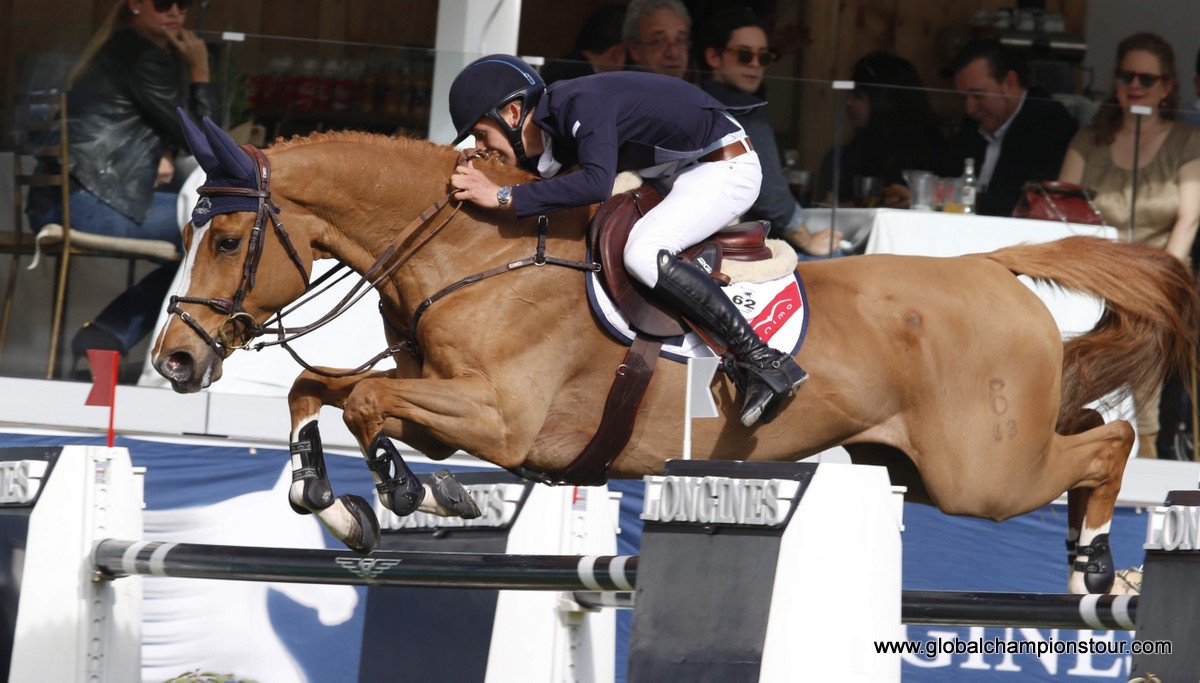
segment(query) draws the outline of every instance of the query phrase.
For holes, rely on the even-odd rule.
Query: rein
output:
[[[425,311],[442,298],[471,284],[508,272],[530,266],[554,265],[589,272],[599,272],[600,263],[567,260],[544,254],[549,225],[546,216],[539,216],[537,246],[534,255],[462,278],[422,301],[415,310],[407,334],[392,323],[379,303],[386,329],[399,340],[354,369],[338,372],[325,371],[308,363],[287,343],[321,327],[342,314],[409,260],[453,219],[463,204],[453,202],[453,190],[422,212],[401,230],[354,286],[328,313],[309,325],[288,329],[280,324],[283,318],[328,288],[313,292],[345,265],[339,265],[312,283],[285,229],[276,216],[279,210],[270,200],[270,163],[262,151],[251,145],[242,145],[256,167],[258,190],[238,187],[204,187],[198,192],[203,196],[251,196],[259,200],[240,283],[232,299],[171,296],[167,312],[176,315],[223,359],[236,349],[261,350],[268,346],[280,345],[306,370],[325,377],[339,378],[365,373],[381,360],[404,350],[419,360],[422,354],[416,341],[418,324]],[[253,288],[263,246],[262,232],[268,215],[271,219],[275,232],[304,281],[307,296],[290,308],[275,315],[264,325],[259,325],[243,307],[245,297]],[[179,307],[180,302],[203,305],[227,316],[218,327],[215,339],[191,316]],[[430,222],[448,205],[453,205],[452,211],[434,227],[418,236],[417,231]],[[481,150],[460,159],[456,164],[485,156]],[[250,344],[253,339],[270,334],[278,339]],[[403,249],[401,257],[392,258]]]

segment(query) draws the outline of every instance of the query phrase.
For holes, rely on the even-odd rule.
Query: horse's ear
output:
[[[176,107],[185,139],[193,155],[206,174],[211,174],[220,167],[212,149],[201,130],[197,127],[183,109]]]
[[[229,135],[209,118],[205,116],[202,121],[205,128],[205,134],[215,156],[221,167],[230,178],[243,181],[250,187],[257,187],[257,178],[254,166],[249,157]]]

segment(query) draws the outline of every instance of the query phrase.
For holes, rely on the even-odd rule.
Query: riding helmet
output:
[[[539,74],[528,63],[512,55],[496,54],[478,59],[463,69],[451,85],[449,96],[449,109],[457,134],[452,144],[456,145],[468,136],[470,130],[480,118],[487,117],[498,123],[512,145],[520,164],[528,169],[531,165],[526,157],[520,133],[526,118],[534,109],[546,86]],[[515,126],[509,126],[497,112],[515,99],[523,99],[522,116]]]

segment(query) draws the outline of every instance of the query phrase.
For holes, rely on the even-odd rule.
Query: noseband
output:
[[[263,329],[244,308],[244,300],[255,285],[257,269],[262,256],[264,227],[269,218],[281,243],[299,272],[307,290],[309,283],[309,274],[293,245],[287,232],[277,217],[278,209],[270,199],[270,163],[263,152],[251,144],[240,147],[254,163],[258,189],[239,187],[200,187],[199,194],[205,197],[252,197],[257,199],[257,210],[255,222],[251,231],[239,286],[231,299],[194,297],[171,295],[167,312],[176,315],[195,332],[221,357],[227,357],[235,349],[248,347],[250,341],[264,333]],[[218,326],[215,340],[192,316],[178,306],[183,303],[204,305],[228,317]]]

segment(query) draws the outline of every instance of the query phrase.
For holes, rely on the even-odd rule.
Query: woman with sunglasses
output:
[[[109,236],[163,240],[181,245],[175,191],[167,191],[175,176],[174,152],[186,148],[175,109],[182,106],[195,117],[212,113],[207,47],[184,24],[192,0],[119,0],[90,42],[68,78],[69,158],[72,187],[70,202],[72,229]],[[73,337],[72,348],[77,361],[88,348],[117,350],[124,355],[151,330],[177,267],[173,262],[157,269],[122,294]],[[34,230],[62,218],[61,194],[54,188],[41,188],[47,191],[31,193],[29,204],[30,223]],[[43,160],[44,171],[58,170],[56,160]],[[190,83],[181,82],[181,70],[186,70]]]
[[[1123,239],[1132,232],[1132,241],[1162,248],[1186,263],[1200,223],[1200,131],[1176,119],[1180,103],[1173,50],[1169,44],[1156,34],[1138,33],[1123,40],[1118,47],[1113,92],[1096,115],[1091,126],[1081,129],[1071,141],[1058,180],[1083,185],[1096,192],[1095,203],[1107,224],[1118,228]],[[1139,457],[1154,457],[1158,422],[1158,395],[1138,409]],[[1137,154],[1137,188],[1132,187],[1136,124],[1132,106],[1148,106],[1152,113],[1142,117]]]
[[[717,12],[700,27],[698,45],[700,62],[708,69],[700,87],[724,104],[737,107],[754,107],[737,116],[739,122],[756,144],[763,175],[760,193],[743,218],[750,220],[770,221],[773,236],[781,237],[794,246],[802,259],[835,256],[841,233],[827,229],[814,234],[806,226],[804,212],[791,192],[783,170],[773,128],[761,93],[765,69],[775,61],[776,55],[769,49],[766,30],[752,11],[746,8],[736,8]]]

